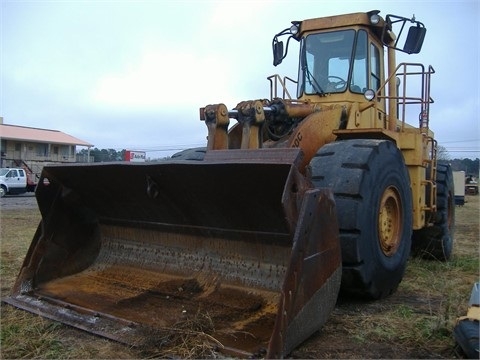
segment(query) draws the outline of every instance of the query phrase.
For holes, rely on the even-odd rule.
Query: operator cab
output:
[[[357,95],[364,95],[366,100],[372,100],[385,81],[383,58],[383,45],[395,50],[411,53],[419,53],[426,31],[422,23],[415,20],[388,14],[385,21],[378,15],[379,11],[375,10],[367,13],[358,13],[292,22],[292,26],[275,35],[272,43],[274,58],[274,66],[280,64],[287,54],[289,42],[292,38],[300,42],[300,47],[297,89],[297,98],[305,98],[341,94],[344,101],[353,96],[350,100],[358,99]],[[407,36],[401,36],[407,22],[415,24],[409,28]],[[284,35],[288,36],[285,51],[283,43],[279,38]],[[399,41],[405,42],[402,48],[398,46]],[[397,37],[393,32],[394,28],[399,31]]]
[[[300,63],[298,77],[297,95],[298,99],[304,95],[322,95],[349,91],[353,93],[362,94],[369,88],[375,91],[379,89],[381,80],[380,65],[380,50],[373,42],[370,46],[370,59],[368,55],[368,35],[366,31],[361,29],[357,31],[352,29],[329,32],[309,34],[301,40],[300,51]]]

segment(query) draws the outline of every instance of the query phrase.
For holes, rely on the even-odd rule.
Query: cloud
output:
[[[304,0],[277,0],[209,1],[201,0],[121,2],[73,1],[6,2],[0,15],[3,50],[1,67],[3,95],[0,99],[0,116],[4,116],[6,123],[57,129],[64,131],[101,147],[123,148],[127,146],[152,147],[173,144],[192,144],[205,141],[206,127],[198,118],[198,108],[210,104],[222,102],[232,109],[239,101],[270,97],[267,76],[276,73],[296,78],[298,57],[298,43],[290,42],[289,55],[278,68],[272,66],[271,42],[274,34],[288,27],[291,21],[357,11],[382,10],[382,15],[389,13],[411,16],[412,12],[429,28],[421,55],[398,56],[396,60],[432,64],[437,72],[432,78],[432,96],[436,101],[431,107],[431,125],[440,143],[450,140],[473,139],[471,133],[478,134],[478,114],[471,110],[478,107],[479,53],[477,44],[470,40],[478,31],[478,1],[440,1],[432,13],[430,3],[420,4],[413,9],[409,1],[388,3],[377,1],[352,1],[332,2]],[[456,27],[469,36],[459,36]],[[417,112],[411,117],[417,123]]]
[[[226,94],[230,80],[228,74],[232,71],[230,63],[221,55],[210,56],[178,49],[171,49],[167,52],[159,49],[148,49],[142,53],[139,58],[121,71],[107,74],[99,78],[92,91],[91,98],[95,106],[104,107],[113,107],[117,109],[137,109],[141,112],[146,110],[179,107],[189,105],[201,106],[214,97]]]
[[[432,116],[430,125],[435,134],[435,138],[441,146],[445,146],[448,150],[453,152],[452,157],[458,157],[467,156],[476,158],[480,157],[480,129],[478,121],[478,115],[476,110],[478,107],[478,98],[472,97],[465,97],[459,101],[453,102],[446,96],[439,99],[438,103],[434,103],[432,107]]]

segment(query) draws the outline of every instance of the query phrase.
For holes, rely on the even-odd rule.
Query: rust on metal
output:
[[[167,161],[159,163],[120,163],[45,167],[36,194],[42,221],[33,239],[11,294],[5,301],[15,306],[105,337],[137,346],[144,344],[151,329],[171,327],[180,320],[200,312],[208,313],[214,324],[215,331],[212,335],[226,352],[245,355],[265,354],[269,357],[282,357],[322,326],[335,303],[340,283],[340,253],[333,198],[331,191],[315,189],[296,167],[301,161],[301,152],[295,149],[260,149],[256,150],[209,151],[204,161]]]

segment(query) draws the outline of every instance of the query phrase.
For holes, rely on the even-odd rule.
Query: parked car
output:
[[[34,191],[36,185],[29,178],[27,173],[24,169],[20,168],[0,168],[0,198],[8,194],[9,195],[22,194],[28,191]]]

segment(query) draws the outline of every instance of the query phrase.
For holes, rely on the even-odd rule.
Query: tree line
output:
[[[465,171],[465,175],[471,175],[475,177],[476,178],[478,178],[479,174],[479,165],[480,161],[478,157],[474,160],[466,158],[464,159],[457,159],[449,160],[448,163],[451,164],[453,172],[454,171]]]
[[[102,162],[123,161],[125,158],[125,154],[126,150],[124,149],[120,151],[113,149],[101,149],[95,148],[90,150],[90,158],[94,162]],[[89,162],[88,157],[89,151],[86,149],[81,149],[77,154],[77,162]]]

